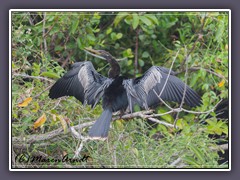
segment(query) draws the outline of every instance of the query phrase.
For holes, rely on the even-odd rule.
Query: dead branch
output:
[[[44,34],[44,39],[46,37],[53,28],[55,25],[57,21],[58,23],[58,17],[57,17],[53,24],[53,25],[50,26],[48,31]]]
[[[179,69],[183,69],[184,64],[186,64],[186,62],[188,59],[190,55],[194,50],[196,46],[197,42],[199,42],[202,38],[203,34],[202,36],[203,29],[205,22],[207,16],[205,15],[201,25],[201,27],[197,33],[196,33],[198,36],[192,47],[188,53],[184,60],[181,64],[181,68]]]
[[[38,94],[33,97],[33,98],[37,98],[38,97],[43,93],[52,87],[52,85],[49,86],[42,91]]]
[[[22,74],[14,73],[12,76],[12,78],[17,77],[29,78],[42,80],[50,82],[54,82],[54,80],[47,78],[39,76],[32,76],[24,74]]]
[[[185,81],[184,88],[182,100],[179,108],[181,109],[184,103],[185,98],[186,94],[187,86],[188,72],[188,61],[190,54],[190,52],[185,59],[186,66],[185,75],[185,79],[184,77]],[[177,112],[174,123],[174,127],[176,128],[176,125],[179,115],[180,112]]]
[[[215,147],[210,147],[211,150],[218,150],[216,151],[223,150],[228,150],[228,145],[229,147],[228,143],[220,145],[219,145]]]
[[[30,144],[35,142],[47,140],[51,139],[60,135],[63,135],[64,133],[63,129],[62,127],[52,131],[45,134],[30,135],[25,137],[13,137],[12,139],[12,143],[24,142],[25,143],[30,143]],[[79,129],[85,127],[87,127],[93,124],[95,122],[93,121],[91,122],[89,122],[81,124],[74,126],[75,129]],[[68,131],[67,133],[69,133]]]
[[[170,69],[168,73],[167,78],[163,87],[159,95],[157,96],[160,98],[163,91],[164,90],[170,76],[173,66],[174,63],[178,55],[179,51],[176,53],[176,55],[173,60],[172,65],[171,63]]]
[[[149,119],[148,117],[149,120],[157,123],[160,124],[164,125],[168,127],[172,127],[173,129],[174,125],[171,124],[163,121],[161,121],[155,118],[150,117]]]
[[[204,112],[200,112],[187,110],[183,108],[179,108],[173,109],[167,112],[159,114],[152,114],[153,110],[144,111],[136,112],[131,114],[127,114],[122,116],[116,116],[111,120],[125,119],[123,120],[131,119],[139,117],[140,118],[147,119],[154,122],[165,125],[166,126],[171,128],[175,125],[165,122],[166,121],[161,121],[155,118],[156,117],[162,116],[174,112],[178,112],[182,111],[190,113],[199,114],[206,114],[212,112],[213,112],[216,107],[221,101],[219,101],[212,109]],[[30,144],[35,142],[47,140],[55,138],[60,135],[64,135],[64,132],[62,127],[45,134],[30,135],[25,137],[13,137],[11,141],[15,144],[20,143]],[[95,122],[94,120],[96,119],[90,119],[89,118],[90,122],[85,123],[70,127],[69,125],[70,131],[66,133],[72,133],[73,136],[79,139],[87,141],[88,140],[92,140],[92,138],[86,137],[84,137],[76,131],[85,127],[91,126]]]
[[[208,69],[200,67],[194,66],[195,67],[191,67],[187,70],[191,71],[204,70],[218,77],[223,79],[227,82],[229,81],[222,75]],[[176,72],[176,74],[179,74],[186,71],[184,68],[182,71]]]
[[[48,49],[47,48],[47,43],[45,34],[46,32],[45,31],[46,17],[46,12],[44,12],[43,15],[43,28],[42,32],[43,30],[42,36],[44,45],[44,49],[45,53],[46,53]]]
[[[139,29],[136,29],[136,38],[135,47],[135,51],[134,55],[135,53],[134,57],[135,55],[134,66],[134,77],[136,77],[136,72],[138,68],[138,43],[139,33]]]

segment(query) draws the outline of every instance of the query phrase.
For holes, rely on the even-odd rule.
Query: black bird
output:
[[[111,65],[108,74],[108,78],[98,73],[94,68],[91,62],[87,61],[83,62],[78,62],[72,65],[71,69],[61,78],[54,84],[50,90],[49,97],[53,99],[65,96],[73,96],[79,100],[85,105],[86,104],[91,105],[93,109],[102,98],[102,101],[103,112],[89,131],[89,136],[93,138],[107,138],[113,112],[120,111],[124,112],[128,108],[132,113],[134,104],[138,104],[142,108],[147,109],[160,103],[159,99],[155,93],[160,94],[161,92],[161,99],[167,101],[172,101],[180,103],[182,100],[185,83],[175,76],[172,70],[168,78],[169,69],[157,66],[153,66],[146,71],[145,74],[140,77],[132,79],[125,79],[120,74],[120,67],[116,59],[109,53],[103,50],[96,50],[85,48],[86,51],[91,54],[105,60]],[[201,99],[196,92],[187,86],[184,102],[186,105],[193,107],[197,106],[201,104]]]

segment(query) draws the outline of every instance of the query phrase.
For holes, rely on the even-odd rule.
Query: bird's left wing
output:
[[[71,68],[62,78],[58,79],[56,83],[54,84],[50,90],[49,97],[53,99],[58,98],[64,96],[73,96],[82,102],[82,103],[87,104],[94,106],[97,104],[102,96],[103,92],[106,87],[108,87],[112,80],[98,73],[94,68],[91,62],[87,61],[83,62],[74,63]]]
[[[143,108],[147,109],[151,106],[156,105],[161,101],[157,95],[162,95],[159,97],[163,100],[176,102],[180,103],[182,101],[185,83],[175,76],[173,75],[176,74],[172,71],[169,73],[170,70],[169,69],[157,66],[152,66],[144,75],[140,77],[135,79],[125,80],[125,88],[127,92],[129,105],[131,110],[132,108],[131,104],[137,103]],[[184,101],[187,105],[194,107],[201,104],[201,99],[195,91],[188,86],[186,86],[186,91]]]

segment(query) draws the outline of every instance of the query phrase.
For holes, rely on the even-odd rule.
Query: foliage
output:
[[[12,73],[13,77],[12,84],[12,137],[24,137],[35,134],[43,134],[63,127],[65,132],[64,136],[57,139],[47,146],[40,146],[41,142],[33,144],[31,149],[26,149],[29,154],[40,151],[53,158],[61,157],[66,153],[73,157],[76,149],[79,145],[79,141],[66,134],[67,128],[64,119],[69,119],[71,125],[87,122],[89,117],[95,119],[103,112],[99,104],[93,111],[89,106],[84,107],[74,97],[62,98],[58,100],[49,100],[47,89],[57,78],[61,77],[71,64],[77,61],[91,60],[98,71],[103,75],[107,75],[108,68],[104,61],[89,56],[83,51],[83,47],[91,47],[95,49],[104,49],[119,59],[126,58],[120,61],[122,75],[129,77],[140,76],[152,65],[164,66],[169,68],[175,55],[179,51],[177,58],[172,69],[177,72],[179,77],[184,80],[186,67],[183,63],[188,55],[188,77],[185,81],[202,96],[203,103],[201,107],[196,108],[197,111],[206,111],[212,109],[219,100],[228,97],[228,17],[227,12],[12,12]],[[216,146],[216,141],[208,137],[209,134],[228,135],[228,122],[223,120],[217,121],[214,112],[211,119],[204,114],[198,115],[187,113],[181,113],[177,124],[179,131],[159,124],[153,124],[142,119],[135,119],[127,121],[119,120],[113,122],[108,140],[103,142],[94,141],[86,142],[81,155],[87,154],[91,157],[91,161],[87,163],[81,163],[81,167],[144,167],[171,168],[170,164],[180,156],[184,168],[221,168],[227,166],[216,164],[219,158],[216,152],[210,148]],[[169,114],[158,118],[169,123],[174,123],[175,114]],[[26,74],[30,76],[43,77],[52,80],[52,82],[35,78],[18,76],[18,74]],[[156,109],[157,114],[168,111],[167,107],[161,106]],[[64,163],[51,165],[58,167],[65,167]],[[85,136],[89,128],[83,128],[82,132]],[[220,77],[210,72],[216,72]],[[42,165],[44,169],[50,166]],[[193,68],[198,66],[199,70]]]

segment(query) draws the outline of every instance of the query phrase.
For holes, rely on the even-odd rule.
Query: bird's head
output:
[[[89,48],[84,48],[85,51],[90,54],[96,57],[106,60],[110,58],[113,58],[111,54],[103,50],[96,50]]]

